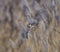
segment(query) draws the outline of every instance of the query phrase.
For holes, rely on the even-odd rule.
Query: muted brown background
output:
[[[35,8],[40,8],[39,7],[41,8],[41,11],[46,10],[48,10],[44,13],[43,11],[43,16],[45,14],[46,17],[50,19],[50,20],[47,19],[45,23],[45,25],[41,19],[40,23],[39,21],[38,24],[31,28],[31,30],[30,30],[28,39],[26,38],[22,38],[24,39],[22,43],[20,42],[22,41],[21,38],[22,37],[21,32],[24,32],[20,30],[24,27],[20,27],[20,21],[24,26],[26,29],[29,23],[25,15],[24,14],[23,3],[25,3],[24,0],[0,0],[0,52],[60,52],[60,0],[55,0],[56,4],[55,6],[56,8],[56,13],[58,17],[58,20],[56,17],[55,19],[54,10],[52,7],[52,3],[51,5],[52,0],[39,0],[41,1],[37,0],[35,1],[37,2],[39,6],[37,6],[33,3],[33,0],[27,0],[28,4],[29,8],[30,6],[32,16],[34,17],[31,17],[37,20],[38,20],[38,16],[36,16],[36,12]],[[37,7],[34,8],[35,5]],[[46,15],[47,12],[47,17]]]

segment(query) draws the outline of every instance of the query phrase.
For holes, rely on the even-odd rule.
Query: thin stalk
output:
[[[10,12],[11,20],[11,35],[13,34],[13,27],[14,29],[13,24],[13,13],[12,9],[13,11],[13,7],[14,6],[10,5],[9,12]],[[11,37],[13,36],[11,36],[9,36]]]

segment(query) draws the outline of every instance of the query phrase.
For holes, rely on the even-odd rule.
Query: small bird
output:
[[[27,17],[27,19],[30,25],[32,26],[37,24],[37,20],[32,17]]]

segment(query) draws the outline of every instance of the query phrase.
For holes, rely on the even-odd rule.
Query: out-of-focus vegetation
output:
[[[60,0],[0,0],[0,52],[60,52]]]

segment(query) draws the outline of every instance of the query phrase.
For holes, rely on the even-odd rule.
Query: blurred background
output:
[[[60,0],[0,0],[0,52],[60,52]]]

